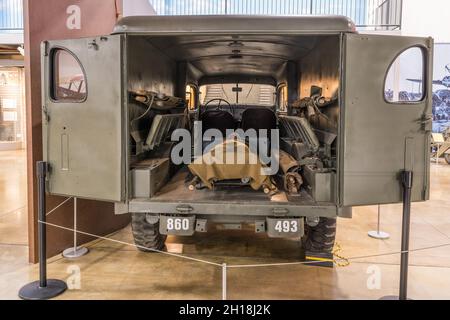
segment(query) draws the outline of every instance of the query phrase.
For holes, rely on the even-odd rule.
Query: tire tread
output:
[[[137,246],[138,250],[145,252],[155,252],[152,250],[163,250],[165,246],[165,243],[167,236],[160,234],[159,229],[159,222],[155,223],[149,223],[146,218],[146,213],[132,213],[132,230],[134,241]]]
[[[306,225],[305,231],[305,235],[303,239],[303,248],[307,251],[311,252],[324,253],[332,253],[334,247],[336,234],[336,219],[332,218],[320,218],[319,224],[317,226],[313,227]]]

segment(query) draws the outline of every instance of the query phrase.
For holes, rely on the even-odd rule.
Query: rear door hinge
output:
[[[430,36],[427,40],[428,49],[432,49],[434,46],[434,39],[431,37]]]
[[[48,56],[49,54],[49,43],[48,41],[44,41],[43,43],[43,47],[44,51],[43,49],[44,56]]]
[[[46,123],[49,123],[50,119],[50,117],[48,109],[46,105],[43,105],[42,107],[42,111],[44,119]]]

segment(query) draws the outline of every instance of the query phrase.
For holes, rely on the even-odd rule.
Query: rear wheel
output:
[[[335,242],[336,230],[336,218],[324,218],[322,217],[317,225],[313,227],[306,225],[305,231],[305,235],[303,239],[303,247],[305,251],[313,253],[332,253],[334,246]]]
[[[155,252],[152,250],[163,250],[165,247],[165,241],[167,236],[160,234],[159,229],[159,221],[158,217],[148,216],[144,213],[132,213],[132,230],[135,243],[140,251],[147,252]]]
[[[444,157],[448,165],[449,163],[450,165],[450,154],[445,154]]]

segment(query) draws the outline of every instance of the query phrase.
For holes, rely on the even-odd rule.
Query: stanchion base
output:
[[[76,249],[74,248],[69,248],[63,251],[62,256],[69,259],[75,259],[83,256],[87,254],[89,251],[87,248],[83,247],[77,247]]]
[[[383,240],[388,239],[390,238],[390,234],[382,231],[369,231],[368,234],[369,237],[376,239]]]
[[[400,300],[399,296],[390,295],[388,296],[384,296],[378,299],[381,300],[396,301],[396,300],[398,301]],[[407,300],[412,300],[414,299],[407,298]]]
[[[24,300],[45,300],[53,298],[60,295],[67,290],[67,286],[65,282],[60,280],[50,279],[47,282],[47,287],[40,287],[40,281],[36,281],[28,284],[21,288],[19,292],[19,297]]]

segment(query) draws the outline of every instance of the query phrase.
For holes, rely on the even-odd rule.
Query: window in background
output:
[[[231,84],[215,84],[202,86],[200,89],[201,95],[201,103],[204,105],[211,101],[211,105],[225,104],[224,102],[220,102],[219,99],[227,100],[230,104],[264,106],[275,106],[275,96],[276,88],[270,85],[256,84],[247,84],[241,83],[239,84],[233,83]]]
[[[187,85],[186,90],[186,103],[190,111],[191,110],[195,110],[196,108],[196,99],[197,101],[196,87],[192,85]]]
[[[285,112],[287,111],[288,99],[288,90],[287,85],[283,84],[284,85],[280,85],[278,89],[278,111],[281,112]]]
[[[9,67],[7,68],[0,68],[0,142],[14,143],[18,143],[17,149],[23,147],[21,143],[25,142],[25,121],[24,76],[24,69],[19,67]]]
[[[438,133],[444,133],[450,137],[450,43],[436,43],[434,49],[434,58],[433,56],[434,70],[433,86],[432,90],[433,92],[432,101],[433,125],[433,132]]]

